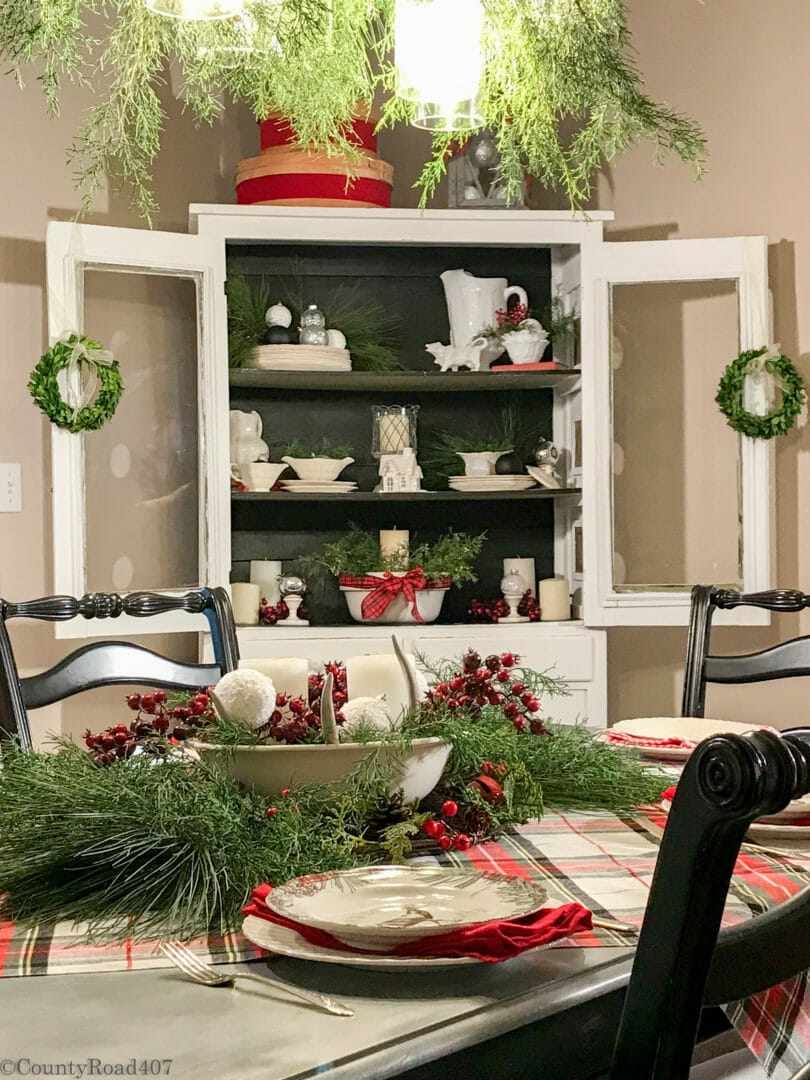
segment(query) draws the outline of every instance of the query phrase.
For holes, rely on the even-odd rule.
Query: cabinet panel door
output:
[[[723,370],[741,351],[769,344],[766,241],[764,237],[605,244],[595,251],[583,286],[592,303],[583,302],[583,362],[590,374],[583,378],[583,452],[588,483],[584,484],[583,531],[585,570],[585,620],[588,625],[686,625],[691,585],[710,583],[754,591],[770,587],[772,443],[739,436],[727,424],[714,400]],[[767,613],[734,613],[729,622],[767,622]]]
[[[111,349],[120,367],[125,390],[115,415],[100,430],[74,434],[52,425],[54,588],[57,593],[171,591],[227,583],[229,563],[229,503],[226,357],[216,357],[214,327],[223,314],[224,255],[221,245],[205,237],[53,222],[47,236],[49,333],[52,344],[68,331],[83,332]],[[100,620],[74,620],[56,625],[61,636],[109,636],[207,629],[207,623],[180,612],[145,620],[122,617],[111,623]]]

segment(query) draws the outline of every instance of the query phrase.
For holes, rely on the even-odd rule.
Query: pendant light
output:
[[[416,103],[413,126],[431,130],[467,130],[480,127],[484,122],[477,101],[483,66],[481,43],[483,12],[481,0],[396,0],[395,27],[395,61],[398,71],[398,96]]]

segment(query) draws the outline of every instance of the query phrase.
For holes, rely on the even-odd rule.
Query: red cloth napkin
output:
[[[810,816],[798,817],[782,818],[777,822],[781,826],[806,826],[810,825]],[[662,801],[671,803],[674,798],[676,790],[676,786],[671,786],[662,792],[661,799]],[[773,820],[773,818],[763,818],[762,821],[766,824]]]
[[[440,957],[473,957],[487,963],[497,963],[515,956],[522,952],[569,936],[575,932],[592,929],[592,913],[578,903],[568,903],[552,909],[544,909],[511,921],[494,921],[400,945],[379,955],[419,958]],[[345,944],[324,931],[293,921],[270,910],[265,901],[272,887],[264,883],[253,891],[251,903],[243,909],[243,914],[257,916],[275,924],[294,930],[310,943],[320,947],[369,956],[373,951],[355,948]]]
[[[612,729],[608,729],[605,734],[605,741],[622,744],[655,748],[670,748],[693,749],[698,745],[696,741],[673,737],[667,737],[661,738],[632,735]]]

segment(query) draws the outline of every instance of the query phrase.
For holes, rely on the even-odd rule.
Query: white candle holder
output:
[[[503,623],[513,623],[530,621],[528,616],[522,616],[518,614],[518,607],[527,587],[523,578],[518,573],[508,573],[501,579],[500,588],[510,610],[509,615],[498,619]]]
[[[373,424],[372,435],[372,456],[378,458],[387,454],[396,454],[403,450],[410,448],[416,451],[416,423],[419,405],[394,406],[372,405]]]

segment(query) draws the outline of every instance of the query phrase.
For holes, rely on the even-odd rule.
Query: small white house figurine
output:
[[[477,372],[481,370],[481,356],[488,343],[484,338],[477,338],[469,345],[465,346],[447,345],[437,342],[426,344],[425,349],[432,354],[436,363],[442,372],[450,370],[455,371],[462,367],[468,368],[472,371]]]
[[[379,468],[380,480],[377,490],[384,493],[397,492],[409,492],[420,491],[423,472],[417,461],[414,449],[409,446],[393,454],[381,454]]]

